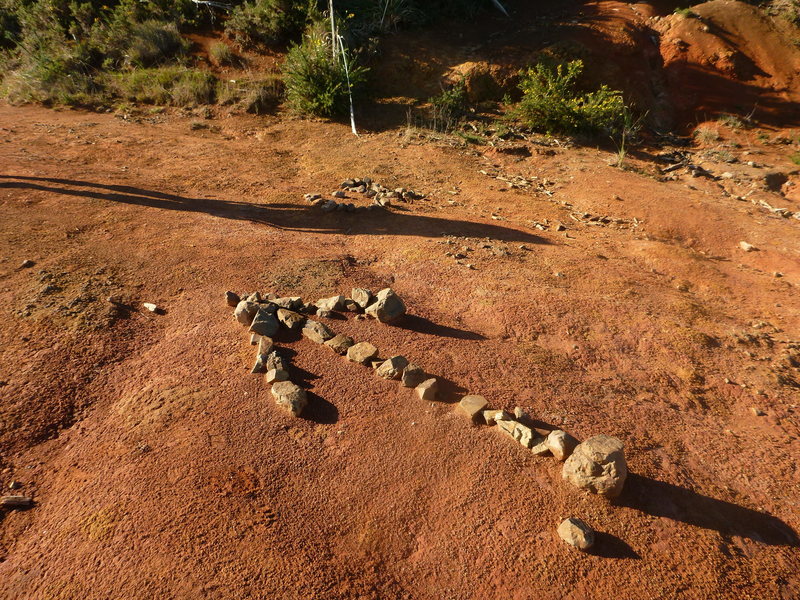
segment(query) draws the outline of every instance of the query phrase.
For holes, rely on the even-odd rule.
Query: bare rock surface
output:
[[[577,445],[571,455],[564,464],[562,472],[562,478],[580,489],[611,498],[618,496],[622,491],[628,471],[624,455],[624,446],[621,440],[607,435],[597,435]]]

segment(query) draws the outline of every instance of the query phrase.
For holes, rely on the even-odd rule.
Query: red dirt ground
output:
[[[710,120],[690,158],[720,178],[692,177],[685,168],[663,175],[653,154],[674,148],[640,150],[621,169],[610,165],[617,156],[591,148],[525,143],[532,156],[507,155],[492,147],[462,147],[400,127],[353,137],[346,125],[273,117],[223,117],[198,130],[194,118],[166,112],[122,116],[0,105],[0,485],[37,500],[33,509],[0,513],[0,597],[9,599],[246,598],[406,598],[436,599],[533,598],[799,598],[800,594],[800,301],[800,220],[770,211],[800,214],[797,130],[735,128]],[[223,300],[224,290],[294,293],[310,299],[391,285],[406,300],[410,314],[394,326],[353,319],[327,321],[335,331],[375,343],[382,355],[403,354],[443,381],[443,402],[430,403],[305,339],[279,339],[292,364],[292,378],[310,391],[309,411],[297,420],[276,408],[263,377],[249,374],[255,351]],[[554,458],[539,458],[487,427],[470,426],[452,405],[465,392],[484,394],[494,408],[524,407],[534,418],[584,439],[603,432],[623,439],[631,473],[621,497],[611,502],[566,486]],[[428,198],[384,212],[324,214],[303,201],[304,192],[328,192],[352,175],[424,191]],[[599,532],[595,551],[583,555],[558,540],[555,527],[567,516],[580,517]],[[142,309],[141,302],[155,302],[167,311],[159,316]],[[108,296],[118,296],[128,308],[115,309]]]

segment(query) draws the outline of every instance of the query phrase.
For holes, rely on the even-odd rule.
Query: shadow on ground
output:
[[[108,185],[76,180],[0,175],[0,189],[15,189],[30,190],[144,206],[166,210],[203,213],[221,218],[247,221],[271,226],[286,230],[305,231],[312,233],[383,235],[426,235],[430,236],[461,235],[468,237],[488,237],[502,241],[547,244],[546,240],[533,234],[489,223],[477,223],[397,211],[377,210],[364,214],[338,213],[324,213],[315,207],[284,203],[265,204],[261,205],[238,201],[187,197],[128,186]]]
[[[647,477],[631,473],[626,480],[624,494],[614,503],[638,510],[655,516],[668,518],[694,526],[716,531],[723,535],[731,535],[746,538],[772,546],[800,546],[800,540],[796,532],[784,522],[771,515],[703,495],[688,489]]]

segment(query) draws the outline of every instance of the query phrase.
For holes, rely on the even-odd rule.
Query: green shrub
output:
[[[150,69],[140,69],[114,74],[110,77],[109,88],[114,94],[128,101],[160,105],[169,104],[179,106],[198,104],[212,104],[216,97],[216,79],[208,72],[177,66]]]
[[[429,99],[431,106],[432,117],[431,128],[437,131],[447,132],[452,130],[461,122],[468,111],[468,102],[466,85],[463,79],[450,88],[442,91],[442,93]]]
[[[301,114],[329,117],[346,113],[348,106],[348,79],[344,64],[340,56],[332,56],[330,38],[325,32],[324,23],[320,23],[311,27],[301,44],[292,46],[288,52],[283,67],[283,71],[288,104],[292,109]],[[354,93],[359,92],[365,82],[367,70],[358,66],[352,57],[348,55],[350,85]]]
[[[213,63],[219,66],[229,66],[235,64],[238,58],[228,45],[223,42],[214,42],[209,48],[209,57]]]
[[[249,113],[262,114],[273,112],[283,99],[284,89],[283,82],[279,75],[269,75],[264,79],[257,81],[240,80],[232,81],[223,81],[219,83],[217,98],[219,103],[225,105],[232,105]]]
[[[797,165],[800,165],[800,152],[792,154],[789,158],[792,162]]]
[[[577,89],[577,81],[584,68],[583,60],[575,60],[555,66],[540,63],[521,74],[520,88],[523,96],[516,110],[520,118],[532,129],[551,134],[574,134],[578,133],[619,135],[629,119],[630,109],[626,106],[620,91],[612,90],[605,85],[592,92],[582,93]]]
[[[183,53],[187,50],[187,44],[180,35],[174,25],[153,21],[147,21],[143,23],[134,25],[131,33],[132,37],[128,51],[128,59],[131,64],[140,67],[149,67],[166,62]]]
[[[225,24],[225,30],[243,49],[260,45],[270,45],[287,41],[293,35],[301,31],[310,12],[310,3],[299,1],[295,2],[291,0],[248,0],[239,6],[235,7]]]

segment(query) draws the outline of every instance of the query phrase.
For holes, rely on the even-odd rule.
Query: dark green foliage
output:
[[[128,53],[129,60],[132,65],[143,67],[149,67],[166,62],[185,52],[188,45],[180,35],[174,25],[153,21],[148,21],[143,23],[134,25],[131,32],[132,37]]]
[[[461,122],[468,112],[468,103],[466,85],[463,79],[448,89],[444,90],[440,94],[429,99],[431,106],[431,128],[437,131],[447,132],[452,130]]]
[[[254,47],[260,45],[270,45],[285,42],[302,31],[309,16],[313,12],[312,3],[292,0],[248,0],[239,6],[235,7],[225,25],[226,32],[233,37],[240,46],[244,48]]]
[[[575,60],[555,66],[540,63],[521,74],[520,88],[524,96],[516,109],[519,116],[531,129],[548,133],[561,134],[606,134],[614,136],[622,132],[626,121],[630,121],[629,108],[625,105],[621,92],[611,89],[604,85],[594,91],[583,92],[578,89],[578,79],[583,70],[583,61]]]
[[[330,37],[325,32],[324,22],[311,27],[301,43],[290,48],[283,66],[284,78],[289,106],[300,114],[329,117],[344,114],[348,108],[348,82],[344,64],[339,53],[336,57],[332,56]],[[358,94],[365,81],[367,70],[358,66],[352,57],[348,55],[349,77],[354,94]]]

